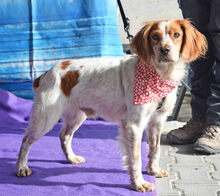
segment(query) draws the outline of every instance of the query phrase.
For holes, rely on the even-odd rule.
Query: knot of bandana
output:
[[[136,68],[135,72],[134,83],[134,104],[137,105],[147,104],[153,102],[158,101],[162,98],[164,97],[176,88],[177,84],[178,83],[172,80],[167,80],[161,79],[161,78],[153,66],[149,65],[147,65],[143,62],[140,61]]]

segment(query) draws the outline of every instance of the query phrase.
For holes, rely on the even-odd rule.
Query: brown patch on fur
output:
[[[153,53],[150,41],[150,35],[152,30],[156,30],[158,27],[158,23],[160,22],[149,22],[138,32],[132,40],[131,45],[131,47],[141,60],[142,60],[148,64],[150,64],[151,58],[151,57],[153,54]]]
[[[183,37],[183,41],[181,49],[181,53],[183,58],[185,62],[191,62],[197,59],[198,57],[203,56],[206,54],[208,46],[207,43],[207,41],[204,35],[200,33],[197,29],[193,27],[189,20],[185,19],[186,20],[181,20],[177,21],[179,25],[180,25],[182,29],[184,34]]]
[[[23,141],[22,139],[22,143],[26,143],[27,142],[30,146],[33,142],[33,138],[31,141],[29,137],[28,139],[28,136],[24,136]]]
[[[34,80],[33,85],[33,89],[35,89],[39,87],[40,85],[40,80],[42,77],[43,76],[49,71],[46,71],[46,72]]]
[[[155,139],[153,137],[149,137],[149,152],[148,156],[149,160],[149,163],[152,163],[152,159],[153,155],[155,152],[154,153],[155,147]]]
[[[95,115],[95,111],[93,109],[89,108],[80,108],[84,113],[85,111],[85,113],[88,117],[93,116]]]
[[[36,78],[33,83],[33,88],[35,89],[39,87],[40,79],[41,75],[40,77]]]
[[[70,61],[68,59],[67,61],[63,61],[61,64],[61,69],[63,69],[63,70],[67,68],[70,64]]]
[[[139,140],[137,144],[137,147],[136,145],[133,154],[134,152],[134,158],[135,162],[138,162],[140,160],[141,156],[140,154],[141,150],[141,141]]]
[[[136,170],[130,170],[129,172],[131,184],[136,184],[134,183],[138,180],[139,176],[140,175],[138,175]]]
[[[151,131],[148,132],[149,148],[149,152],[148,156],[149,158],[149,162],[150,164],[153,160],[152,161],[153,156],[157,153],[160,147],[160,135],[161,129],[161,125],[162,124],[158,123],[155,122],[151,124]]]
[[[61,78],[61,82],[60,87],[64,94],[65,95],[68,97],[68,95],[69,97],[71,93],[71,89],[78,83],[79,73],[76,71],[68,71],[65,75],[65,76]]]
[[[168,172],[166,170],[159,168],[159,172],[158,169],[158,167],[152,164],[149,165],[148,163],[148,171],[147,169],[148,174],[155,176],[157,178],[167,177],[168,176]]]

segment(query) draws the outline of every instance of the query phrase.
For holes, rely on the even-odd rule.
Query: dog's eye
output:
[[[174,39],[175,38],[179,38],[180,36],[180,34],[176,32],[176,33],[173,34]]]
[[[153,34],[152,37],[152,39],[158,41],[160,39],[158,35],[159,34]]]

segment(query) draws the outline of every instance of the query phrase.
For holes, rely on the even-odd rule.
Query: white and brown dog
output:
[[[184,62],[190,62],[205,54],[207,47],[207,43],[205,37],[194,28],[188,20],[173,20],[169,21],[150,22],[143,27],[137,34],[132,41],[131,46],[138,56],[130,56],[123,59],[107,58],[91,58],[67,60],[56,65],[34,81],[35,98],[30,123],[23,139],[17,163],[17,176],[21,177],[30,175],[31,171],[27,165],[30,146],[50,130],[62,115],[64,120],[64,125],[60,135],[61,146],[68,162],[75,164],[82,163],[86,160],[82,157],[74,154],[72,150],[71,143],[73,135],[87,117],[98,115],[110,121],[116,121],[120,123],[120,144],[122,145],[123,159],[127,167],[130,178],[132,188],[141,192],[154,190],[154,186],[143,179],[141,168],[141,145],[142,133],[146,128],[149,142],[149,160],[147,168],[147,173],[159,177],[163,177],[168,175],[166,170],[160,169],[159,165],[160,147],[160,136],[163,124],[174,105],[176,98],[176,88],[169,84],[178,83],[184,75]],[[150,68],[150,73],[157,77],[154,84],[154,91],[158,81],[162,81],[156,91],[164,85],[166,86],[165,91],[158,96],[153,94],[151,98],[148,97],[148,76],[149,72],[148,68]],[[162,97],[166,97],[161,108],[157,109],[158,103]],[[139,91],[139,84],[143,86],[147,86],[144,91]],[[142,82],[140,78],[144,78]]]

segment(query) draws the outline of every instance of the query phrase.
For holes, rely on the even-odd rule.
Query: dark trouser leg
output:
[[[210,36],[212,40],[213,46],[213,56],[215,57],[215,61],[213,66],[212,77],[213,77],[212,82],[210,85],[211,96],[208,99],[207,103],[208,107],[207,114],[207,125],[219,125],[220,127],[220,1],[218,0],[212,0],[211,12],[210,19],[209,30]]]
[[[205,58],[201,58],[191,64],[192,74],[191,80],[192,92],[191,90],[192,98],[191,106],[192,108],[192,114],[193,118],[198,119],[205,119],[206,117],[207,109],[208,105],[207,104],[207,100],[211,93],[208,85],[212,82],[212,77],[211,72],[213,65],[214,59],[212,55],[212,41],[209,37],[208,26],[210,17],[211,5],[210,0],[180,0],[180,7],[182,11],[184,18],[187,18],[191,19],[197,29],[206,36],[209,45],[209,49]]]

